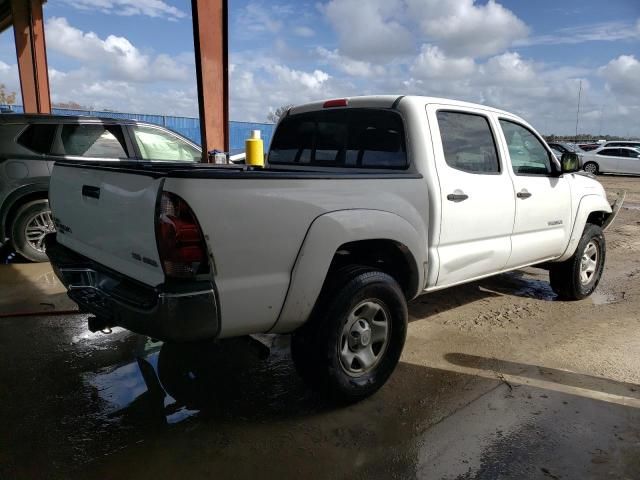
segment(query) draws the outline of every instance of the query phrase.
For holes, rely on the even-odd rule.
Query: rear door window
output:
[[[62,155],[96,158],[121,159],[128,159],[128,154],[124,134],[121,126],[117,125],[83,124],[67,124],[62,127],[61,135]]]
[[[437,116],[441,137],[445,161],[452,168],[474,174],[495,174],[500,172],[500,166],[494,137],[487,118],[481,115],[463,112],[445,111],[438,111]]]
[[[269,153],[269,163],[281,165],[306,165],[363,168],[396,169],[404,169],[408,167],[404,127],[402,119],[398,113],[390,110],[353,108],[320,111],[291,115],[282,120],[274,136]]]
[[[616,148],[608,148],[603,150],[597,153],[600,155],[607,156],[620,156],[620,149]]]
[[[56,124],[30,124],[18,138],[17,143],[26,148],[34,152],[41,154],[48,154],[50,153],[53,141],[58,125]]]

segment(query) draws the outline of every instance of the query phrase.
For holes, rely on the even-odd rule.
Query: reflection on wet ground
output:
[[[146,422],[177,423],[194,415],[232,418],[237,415],[247,418],[275,417],[314,410],[319,406],[298,379],[288,355],[287,337],[261,336],[262,340],[270,345],[265,346],[257,340],[248,337],[215,342],[204,342],[197,344],[164,344],[147,341],[135,360],[115,368],[109,367],[83,377],[89,387],[94,389],[105,404],[103,412],[107,418],[125,417],[131,422],[141,415]],[[228,395],[231,392],[242,392],[241,396]],[[268,358],[262,358],[266,350]]]

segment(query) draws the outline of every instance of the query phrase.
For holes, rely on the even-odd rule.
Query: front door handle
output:
[[[469,199],[468,195],[465,194],[460,192],[461,193],[456,193],[448,194],[447,196],[447,200],[455,202],[459,202]]]
[[[532,194],[528,192],[529,191],[523,189],[523,190],[517,193],[517,197],[523,199],[524,199],[528,198],[532,196]]]
[[[82,188],[82,196],[87,197],[96,198],[94,199],[99,199],[100,195],[100,188],[98,187],[87,185],[83,185]]]

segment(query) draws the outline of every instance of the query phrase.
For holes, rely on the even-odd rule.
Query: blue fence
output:
[[[175,131],[199,144],[201,140],[200,133],[200,123],[199,118],[129,113],[93,110],[80,110],[53,108],[52,113],[57,115],[86,116],[131,119],[160,125]],[[272,137],[275,125],[267,123],[229,121],[229,142],[231,151],[244,151],[244,141],[249,138],[251,130],[260,130],[265,147],[267,150]],[[16,113],[23,113],[23,107],[19,105],[13,105],[9,107],[0,106],[0,112],[7,108]]]

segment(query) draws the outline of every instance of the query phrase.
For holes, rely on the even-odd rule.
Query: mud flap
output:
[[[622,206],[627,193],[626,190],[619,190],[617,193],[617,197],[613,204],[611,205],[612,211],[608,216],[602,226],[602,230],[605,231],[610,225],[616,217]]]

